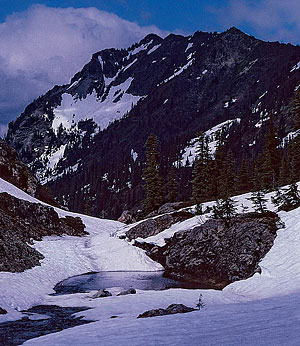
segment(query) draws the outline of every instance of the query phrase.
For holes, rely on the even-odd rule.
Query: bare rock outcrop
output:
[[[28,245],[33,243],[33,241],[41,240],[45,236],[66,234],[76,236],[82,236],[87,234],[84,230],[85,227],[80,218],[75,218],[68,216],[60,219],[54,208],[37,203],[33,203],[13,197],[7,193],[0,193],[0,271],[20,272],[38,265],[43,256],[33,248]]]
[[[203,224],[193,229],[175,233],[173,237],[166,240],[166,245],[162,247],[146,244],[137,243],[136,245],[144,248],[149,256],[153,259],[161,263],[165,268],[165,276],[185,281],[198,282],[200,287],[221,289],[232,282],[248,278],[256,272],[260,272],[259,262],[266,255],[273,245],[278,227],[279,218],[276,213],[269,212],[263,214],[251,213],[240,215],[233,219],[229,227],[226,227],[223,221],[211,219],[207,221]]]
[[[172,226],[174,223],[181,222],[185,220],[194,216],[193,214],[185,211],[179,211],[170,214],[166,214],[158,217],[148,219],[131,228],[131,229],[126,232],[126,236],[128,237],[130,241],[137,238],[146,238],[157,234]]]
[[[171,304],[165,309],[160,308],[158,309],[149,310],[137,316],[139,317],[136,318],[143,318],[159,316],[168,315],[174,314],[191,312],[196,310],[196,309],[189,307],[186,306],[182,304]]]

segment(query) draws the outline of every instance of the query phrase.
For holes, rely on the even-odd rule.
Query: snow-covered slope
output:
[[[160,265],[154,262],[145,255],[143,251],[130,245],[125,241],[117,238],[112,235],[124,225],[115,221],[99,219],[83,215],[71,213],[57,208],[55,209],[61,218],[67,215],[81,217],[89,236],[81,237],[64,236],[62,237],[55,236],[45,237],[41,242],[35,242],[34,247],[46,257],[41,262],[41,266],[33,268],[22,273],[18,273],[0,272],[0,306],[8,310],[12,315],[8,313],[8,318],[15,318],[14,310],[18,310],[26,308],[34,304],[38,304],[43,302],[47,294],[55,292],[52,290],[56,283],[70,276],[93,271],[99,271],[103,270],[107,271],[126,270],[153,271],[163,269]],[[41,202],[0,178],[0,192],[6,192],[18,198],[35,203]]]
[[[218,136],[224,133],[226,134],[230,128],[234,123],[240,123],[241,119],[237,118],[232,120],[228,120],[219,124],[204,132],[204,136],[209,138],[209,150],[211,155],[214,155],[217,147]],[[191,166],[195,160],[196,156],[196,152],[198,145],[198,137],[193,138],[183,150],[181,156],[180,166]]]
[[[255,274],[252,278],[231,284],[221,291],[207,290],[194,290],[174,289],[163,291],[140,291],[135,295],[120,297],[115,296],[98,300],[89,299],[91,293],[83,293],[46,298],[47,304],[56,304],[66,306],[87,306],[93,308],[77,315],[98,321],[91,324],[77,327],[27,341],[24,345],[56,345],[60,346],[70,343],[74,345],[94,345],[101,343],[109,346],[117,345],[198,345],[203,344],[213,346],[238,346],[242,345],[279,346],[285,345],[294,346],[299,345],[299,337],[298,328],[300,320],[298,309],[300,301],[300,208],[290,212],[280,212],[280,216],[285,223],[286,227],[278,231],[278,235],[271,250],[261,262],[262,274]],[[206,305],[203,309],[191,313],[143,319],[136,319],[137,315],[145,310],[168,306],[172,303],[182,303],[192,307],[196,305],[200,292],[203,296],[203,300]],[[241,203],[247,203],[247,194],[235,198]],[[118,316],[117,320],[109,318],[114,315]]]
[[[298,327],[300,320],[298,308],[300,301],[300,208],[279,214],[286,228],[279,230],[273,247],[261,262],[262,274],[256,273],[252,278],[231,284],[221,291],[173,289],[162,291],[138,291],[136,295],[110,297],[103,299],[89,299],[94,292],[54,296],[49,296],[55,283],[69,276],[93,270],[157,270],[161,267],[148,259],[143,252],[112,236],[122,233],[122,225],[117,222],[81,216],[90,235],[84,238],[68,237],[48,237],[41,242],[36,242],[34,246],[46,256],[40,267],[36,267],[23,273],[0,273],[0,306],[9,310],[9,314],[0,318],[0,321],[19,318],[20,314],[17,310],[38,303],[66,306],[84,306],[92,308],[76,315],[97,321],[90,324],[76,327],[27,341],[25,345],[65,345],[69,343],[76,345],[95,345],[101,343],[107,345],[199,345],[200,341],[206,345],[260,345],[267,346],[298,345]],[[136,319],[137,315],[147,310],[167,306],[172,303],[181,303],[191,306],[196,306],[200,292],[206,305],[203,309],[188,314],[158,317],[147,319]],[[34,202],[38,201],[6,182],[0,179],[0,192],[5,191],[19,198]],[[166,231],[169,237],[174,232],[204,222],[199,216],[185,222],[172,226],[173,230]],[[250,204],[246,194],[234,197],[241,207]],[[272,193],[267,195],[269,209],[273,208],[270,200]],[[56,209],[61,216],[72,213]],[[120,318],[111,319],[114,314]]]

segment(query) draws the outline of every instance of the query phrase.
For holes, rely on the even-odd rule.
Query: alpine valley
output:
[[[143,193],[141,177],[145,161],[145,142],[151,132],[158,136],[160,155],[160,174],[166,180],[171,166],[175,165],[178,184],[178,200],[189,200],[192,194],[192,166],[195,150],[194,139],[198,131],[206,131],[214,151],[217,133],[222,131],[227,147],[233,151],[238,168],[241,164],[242,155],[255,160],[263,147],[269,119],[272,114],[277,130],[277,136],[281,140],[293,130],[294,122],[292,99],[300,78],[300,48],[289,44],[265,42],[245,34],[234,27],[222,33],[197,32],[187,37],[171,34],[163,39],[153,33],[127,49],[107,49],[93,54],[92,59],[65,85],[55,87],[26,107],[25,111],[9,126],[6,142],[16,150],[21,160],[29,166],[43,184],[47,184],[57,202],[73,211],[80,212],[99,217],[118,218],[124,209],[135,210],[142,208]]]
[[[0,344],[9,346],[21,344],[51,346],[77,345],[136,346],[150,345],[271,346],[295,346],[299,344],[300,263],[300,47],[287,44],[264,42],[233,28],[223,33],[198,32],[188,37],[171,34],[165,38],[152,34],[127,49],[107,49],[93,54],[92,59],[66,85],[56,86],[29,105],[9,127],[5,140],[0,140]]]

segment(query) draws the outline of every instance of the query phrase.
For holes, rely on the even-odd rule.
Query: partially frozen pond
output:
[[[119,287],[125,290],[132,288],[142,290],[165,290],[171,288],[199,288],[199,285],[185,282],[182,282],[163,277],[163,272],[145,272],[135,271],[133,272],[125,271],[89,273],[83,275],[73,276],[57,284],[54,289],[57,294],[66,294],[84,292],[93,290],[108,289],[114,287]]]
[[[42,306],[35,306],[28,310],[23,311],[24,317],[20,320],[0,323],[0,345],[18,345],[29,339],[56,332],[79,325],[92,322],[73,315],[74,313],[88,309],[87,307],[62,307],[51,305],[44,305]],[[70,294],[95,290],[115,288],[117,287],[121,290],[126,290],[130,288],[141,290],[165,290],[171,288],[197,288],[195,285],[188,283],[178,281],[163,277],[163,272],[117,271],[108,272],[88,273],[71,277],[59,283],[55,287],[56,295]]]

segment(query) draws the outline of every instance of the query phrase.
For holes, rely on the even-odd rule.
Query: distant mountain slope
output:
[[[31,166],[43,183],[47,182],[59,201],[74,210],[98,216],[118,217],[123,209],[138,205],[142,198],[141,183],[141,174],[144,157],[144,144],[151,131],[157,135],[161,143],[163,175],[167,175],[167,169],[173,161],[182,161],[183,151],[188,141],[195,137],[195,131],[206,130],[225,121],[240,118],[240,122],[231,127],[231,148],[237,155],[255,153],[259,150],[265,122],[273,112],[279,129],[279,136],[283,137],[291,128],[292,121],[289,112],[289,101],[300,78],[300,47],[276,43],[263,42],[245,34],[234,27],[220,34],[198,32],[188,37],[172,34],[163,39],[155,35],[148,35],[140,42],[125,50],[108,49],[94,54],[90,62],[74,76],[69,84],[55,87],[28,106],[18,119],[10,124],[6,141],[16,149],[22,159]],[[189,190],[186,186],[186,179],[181,178],[181,198],[189,197]]]
[[[50,192],[46,188],[42,186],[33,174],[25,164],[19,160],[18,156],[15,150],[8,145],[7,143],[0,139],[0,178],[1,178],[13,184],[24,191],[32,196],[37,198],[47,203],[58,206]]]

